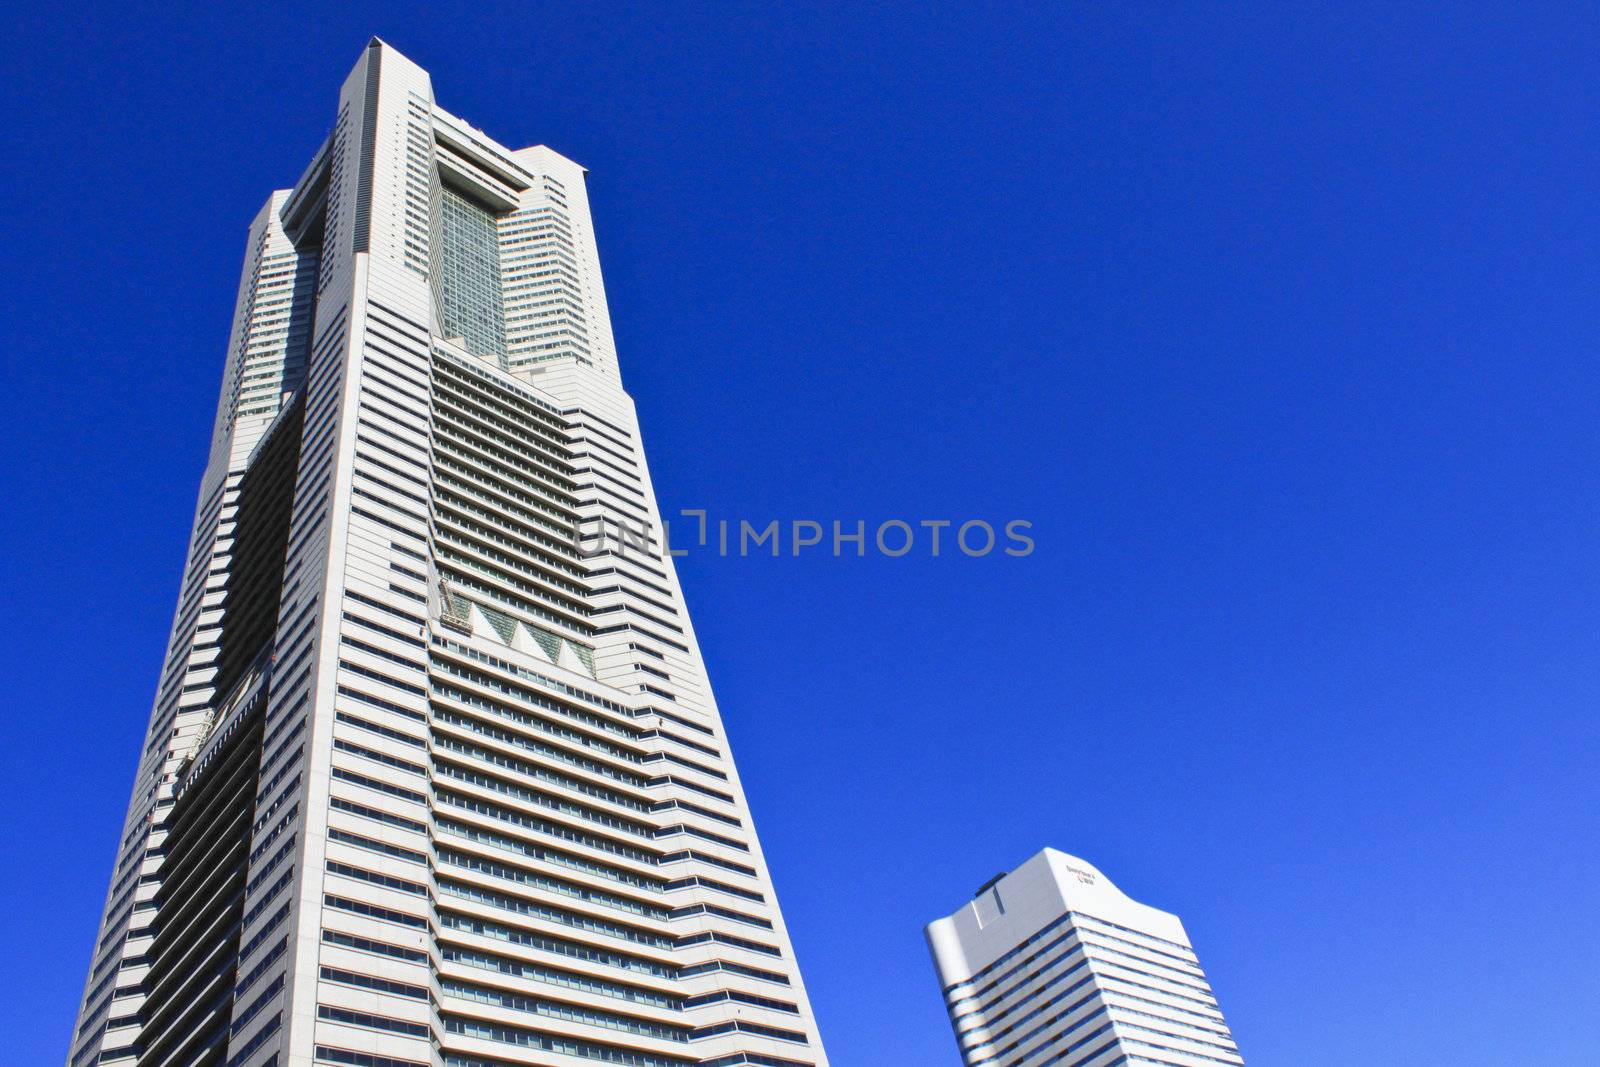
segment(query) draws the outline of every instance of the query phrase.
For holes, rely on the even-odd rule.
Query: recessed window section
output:
[[[505,328],[503,315],[499,239],[495,214],[447,186],[441,190],[441,235],[437,295],[445,336],[460,339],[471,353],[496,360],[503,367],[506,361]]]

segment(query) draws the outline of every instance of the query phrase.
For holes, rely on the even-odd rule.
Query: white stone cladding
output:
[[[1243,1062],[1178,916],[1131,900],[1089,862],[1046,848],[1010,873],[990,881],[958,912],[929,924],[926,934],[963,1061],[969,1067],[1016,1067],[1036,1064],[1093,1067],[1133,1064],[1203,1067]]]
[[[582,1064],[820,1067],[827,1063],[671,560],[624,545],[619,531],[662,528],[631,398],[622,389],[581,167],[543,146],[513,152],[435,106],[427,72],[375,40],[345,81],[329,137],[293,189],[274,193],[251,227],[213,442],[176,621],[69,1062],[207,1067]],[[439,293],[473,276],[441,271],[448,234],[438,212],[446,188],[495,216],[504,352],[475,352],[444,332]],[[496,288],[466,293],[469,310]]]

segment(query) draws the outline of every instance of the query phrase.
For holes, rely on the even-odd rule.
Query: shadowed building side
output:
[[[343,84],[330,133],[293,188],[273,193],[251,226],[214,430],[174,623],[67,1063],[159,1067],[502,1067],[587,1061],[641,1067],[825,1067],[826,1060],[672,562],[618,533],[661,526],[632,401],[621,385],[582,168],[544,146],[511,151],[436,105],[428,73],[375,39]]]

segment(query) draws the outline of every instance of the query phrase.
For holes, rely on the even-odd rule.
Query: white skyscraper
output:
[[[1010,873],[991,880],[959,912],[928,925],[926,933],[964,1062],[968,1065],[1102,1067],[1129,1063],[1193,1067],[1243,1063],[1178,917],[1131,900],[1089,863],[1047,848]]]
[[[171,636],[68,1061],[158,1067],[503,1067],[591,1062],[639,1067],[817,1067],[826,1061],[671,561],[618,535],[661,527],[632,402],[620,380],[581,167],[543,146],[511,151],[436,105],[428,73],[375,39],[343,85],[330,135],[292,189],[273,193],[251,226],[216,422]]]

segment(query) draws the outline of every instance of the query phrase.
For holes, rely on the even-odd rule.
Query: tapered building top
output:
[[[971,1067],[1019,1067],[1024,1064],[1060,1064],[1066,1067],[1107,1067],[1132,1063],[1192,1067],[1243,1063],[1178,917],[1130,899],[1089,862],[1046,848],[1013,871],[990,880],[958,912],[929,924],[926,934],[963,1061]]]
[[[250,228],[213,434],[174,622],[67,1063],[166,1067],[506,1067],[591,1062],[652,1067],[820,1067],[827,1063],[670,556],[617,534],[662,528],[631,398],[622,389],[581,166],[544,147],[510,150],[437,106],[427,72],[374,38],[342,86],[329,136],[291,188],[271,194]]]

